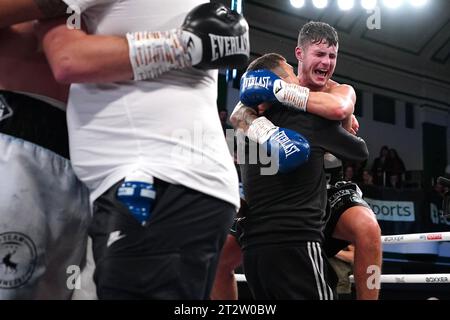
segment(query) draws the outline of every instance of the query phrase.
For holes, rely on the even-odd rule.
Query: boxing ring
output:
[[[380,283],[411,284],[450,284],[450,273],[432,273],[428,274],[380,274]],[[381,236],[382,245],[401,244],[421,243],[432,242],[437,242],[450,241],[450,232],[434,232],[432,233],[419,233],[409,234],[391,235]],[[237,282],[246,282],[245,274],[235,274]],[[350,275],[350,281],[354,283],[354,277]]]
[[[438,283],[450,283],[450,273],[436,273],[434,274],[382,274],[380,277],[380,283],[425,283],[429,284]],[[434,232],[432,233],[420,233],[397,235],[387,235],[381,237],[382,244],[386,245],[395,244],[437,242],[450,241],[450,232]],[[354,277],[350,275],[350,281],[354,283]]]
[[[426,284],[433,285],[450,284],[450,273],[428,273],[426,274],[381,274],[379,283],[392,284]],[[384,246],[387,246],[401,244],[421,244],[435,242],[450,242],[450,232],[432,232],[430,233],[424,233],[402,234],[381,236],[381,241],[383,245],[383,251],[385,251]],[[442,204],[443,210],[442,216],[446,217],[450,217],[450,191],[448,191],[444,194],[443,205]],[[443,177],[438,177],[437,182],[450,189],[450,179]],[[236,274],[235,277],[238,282],[246,282],[245,274]],[[354,277],[352,274],[349,278],[350,282],[354,283]]]

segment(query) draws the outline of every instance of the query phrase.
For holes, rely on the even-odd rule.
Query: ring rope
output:
[[[418,283],[437,284],[450,283],[450,274],[391,274],[387,275],[380,275],[380,283]],[[235,274],[237,282],[246,282],[246,278],[244,274]],[[354,277],[352,274],[349,278],[352,283],[354,283]]]
[[[380,283],[450,283],[450,274],[396,274],[392,275],[380,275]],[[412,234],[394,235],[382,236],[381,239],[382,243],[387,244],[410,243],[432,242],[443,241],[450,241],[450,232],[438,232],[436,233],[420,233]],[[246,278],[244,274],[235,274],[237,282],[246,282]],[[354,277],[350,275],[350,281],[354,283]]]
[[[431,242],[440,241],[450,241],[450,232],[439,232],[435,233],[422,233],[412,234],[394,235],[382,236],[381,239],[383,244],[411,243]]]
[[[396,284],[405,283],[418,283],[435,284],[450,283],[450,274],[389,274],[385,275],[380,275],[380,283],[398,283]],[[349,276],[350,282],[354,283],[354,275]]]

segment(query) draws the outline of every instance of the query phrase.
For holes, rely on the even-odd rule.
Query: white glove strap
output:
[[[276,97],[282,104],[299,109],[304,112],[306,112],[307,103],[309,96],[310,89],[300,86],[296,84],[289,84],[279,79],[274,81],[274,93]]]
[[[273,134],[279,127],[276,126],[264,116],[262,116],[255,119],[248,128],[247,135],[250,140],[255,141],[261,144],[266,142]]]
[[[126,34],[129,47],[129,56],[133,71],[134,76],[134,80],[143,80],[155,78],[165,72],[175,69],[179,69],[192,66],[184,44],[181,39],[181,30],[172,30],[164,32],[135,32]]]

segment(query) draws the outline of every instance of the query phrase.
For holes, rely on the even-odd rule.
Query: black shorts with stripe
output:
[[[256,247],[248,247],[244,252],[244,262],[246,279],[253,296],[255,299],[268,300],[331,300],[337,299],[335,289],[337,282],[337,278],[325,255],[322,253],[320,242],[303,242],[298,244],[272,245],[268,245]]]
[[[341,216],[347,209],[357,206],[362,206],[370,209],[370,207],[362,197],[362,193],[356,183],[340,181],[333,186],[330,186],[327,191],[328,201],[327,206],[327,210],[329,217],[324,230],[325,239],[323,248],[327,257],[333,257],[341,250],[347,247],[351,243],[339,239],[333,238],[332,235]]]

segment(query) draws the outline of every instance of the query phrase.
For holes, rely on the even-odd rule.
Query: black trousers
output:
[[[244,250],[244,270],[249,287],[254,299],[261,300],[336,300],[336,294],[335,289],[337,281],[336,275],[329,264],[327,259],[321,250],[320,242],[305,242],[304,243],[277,245],[266,245],[258,247],[249,247]]]
[[[97,288],[97,294],[100,299],[188,299],[208,299],[213,283],[219,255],[233,220],[235,209],[231,204],[179,185],[174,185],[155,179],[156,201],[147,226],[141,226],[128,210],[116,197],[116,192],[122,181],[112,187],[95,201],[93,219],[89,232],[93,242],[94,259],[96,263],[94,278]]]

